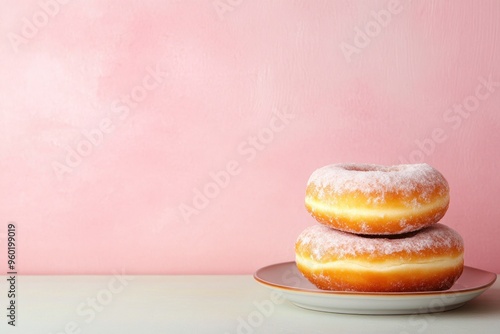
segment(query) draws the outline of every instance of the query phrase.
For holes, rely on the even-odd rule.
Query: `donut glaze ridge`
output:
[[[370,237],[343,232],[321,225],[310,226],[299,235],[295,245],[296,263],[299,270],[311,282],[321,289],[342,291],[391,292],[436,291],[449,289],[462,274],[464,261],[463,256],[464,251],[463,240],[457,232],[446,226],[438,223],[416,232],[386,237]]]
[[[416,164],[388,166],[361,164],[335,164],[323,167],[313,172],[308,181],[306,192],[305,203],[306,208],[317,221],[333,228],[352,233],[372,235],[384,235],[405,233],[415,231],[435,223],[443,217],[449,207],[449,187],[445,178],[434,168],[426,164]]]

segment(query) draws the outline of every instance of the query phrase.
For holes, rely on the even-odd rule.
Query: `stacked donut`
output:
[[[295,246],[297,266],[304,276],[320,289],[343,291],[384,292],[403,292],[448,290],[463,272],[463,240],[457,232],[438,222],[446,213],[449,203],[449,186],[442,174],[428,164],[385,166],[362,164],[336,164],[320,168],[311,175],[308,182],[305,201],[306,208],[320,224],[308,227],[299,236]]]

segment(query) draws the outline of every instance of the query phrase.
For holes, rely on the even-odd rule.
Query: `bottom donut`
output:
[[[320,289],[342,291],[375,292],[400,292],[437,291],[449,289],[462,274],[464,263],[463,257],[464,251],[463,241],[460,235],[452,229],[442,224],[435,224],[419,231],[395,236],[362,236],[340,231],[321,225],[312,226],[303,231],[298,238],[295,246],[297,267],[306,278]]]

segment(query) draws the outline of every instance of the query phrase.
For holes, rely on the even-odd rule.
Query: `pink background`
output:
[[[0,1],[0,213],[1,271],[6,269],[5,237],[9,220],[17,224],[18,270],[20,274],[127,273],[250,273],[264,265],[294,259],[294,240],[303,229],[315,223],[304,208],[305,183],[314,169],[335,162],[393,164],[425,161],[442,171],[451,186],[451,205],[442,222],[457,230],[465,239],[467,265],[500,273],[500,178],[499,174],[500,112],[500,1],[402,1],[393,5],[387,1],[227,1],[80,1]]]

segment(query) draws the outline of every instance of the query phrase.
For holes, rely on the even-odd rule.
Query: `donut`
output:
[[[385,166],[369,164],[334,164],[320,168],[313,172],[308,181],[306,191],[305,204],[306,208],[317,221],[324,224],[343,231],[359,234],[377,235],[398,234],[415,231],[438,222],[445,214],[449,205],[449,186],[442,174],[428,164],[408,164],[392,166]]]
[[[464,261],[463,256],[464,250],[462,238],[456,231],[442,224],[438,223],[421,230],[400,235],[384,236],[366,236],[343,232],[318,224],[306,228],[299,236],[295,244],[296,264],[299,270],[306,278],[320,289],[327,290],[369,292],[396,292],[439,291],[449,289],[462,274]]]

